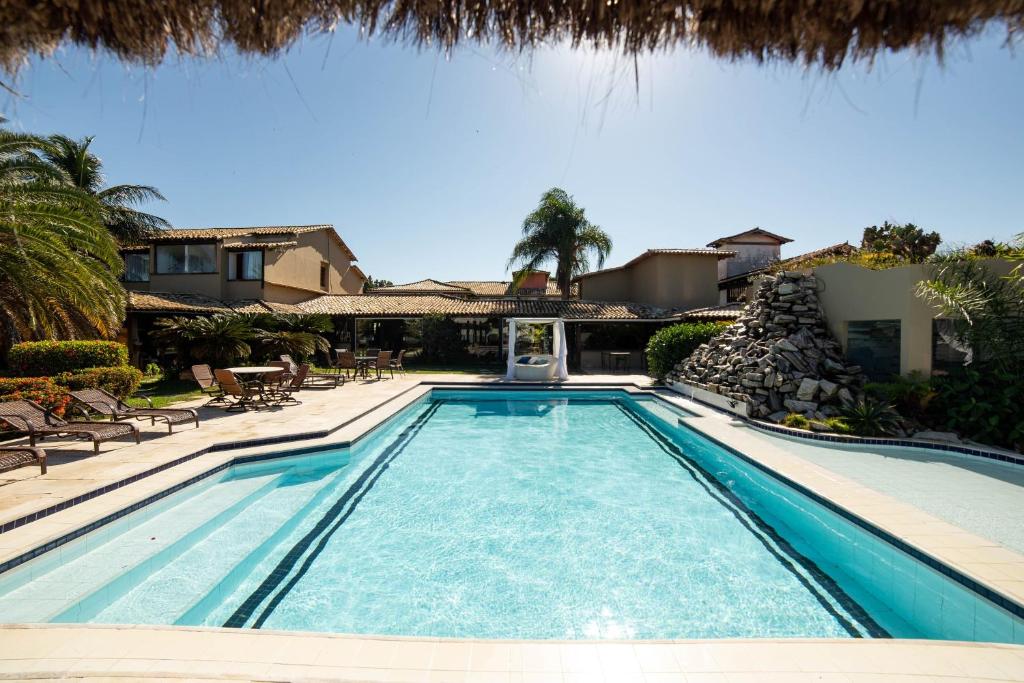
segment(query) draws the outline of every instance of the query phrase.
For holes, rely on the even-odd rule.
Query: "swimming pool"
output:
[[[1024,621],[755,466],[679,423],[679,411],[655,398],[616,391],[435,391],[351,447],[236,465],[0,576],[0,620],[7,622],[65,622],[175,624],[402,635],[507,638],[917,637],[1024,643]]]

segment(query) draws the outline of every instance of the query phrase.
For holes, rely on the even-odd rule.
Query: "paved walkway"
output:
[[[974,533],[991,539],[1024,554],[1024,467],[987,460],[973,456],[942,453],[938,451],[865,447],[856,450],[824,447],[811,442],[800,441],[755,431],[764,441],[880,492],[891,496]]]

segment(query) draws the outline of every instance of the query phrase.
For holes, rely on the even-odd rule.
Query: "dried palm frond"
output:
[[[359,26],[366,35],[380,34],[422,46],[448,49],[466,40],[499,45],[516,50],[559,41],[621,50],[631,54],[683,45],[705,48],[718,57],[789,61],[835,68],[848,58],[871,58],[881,51],[911,49],[933,52],[939,57],[950,42],[973,36],[991,24],[1003,25],[1010,41],[1024,28],[1023,0],[368,0],[41,0],[0,0],[0,65],[13,74],[29,54],[48,54],[64,41],[108,51],[127,61],[157,64],[172,48],[186,55],[212,54],[225,43],[245,54],[273,55],[287,48],[303,35],[330,32],[342,23]]]

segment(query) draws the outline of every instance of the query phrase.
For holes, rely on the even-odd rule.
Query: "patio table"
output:
[[[247,374],[260,375],[269,373],[282,371],[282,368],[273,366],[246,366],[242,367],[235,367],[225,368],[229,371],[237,375],[243,375]]]
[[[377,355],[357,355],[356,360],[358,369],[363,377],[368,377],[368,372],[370,364],[375,362],[377,359]]]

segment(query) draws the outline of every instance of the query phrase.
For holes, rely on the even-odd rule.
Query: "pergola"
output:
[[[508,350],[506,380],[511,380],[515,378],[515,341],[517,337],[516,327],[518,323],[535,324],[553,324],[553,349],[556,360],[556,378],[563,381],[568,379],[567,360],[567,350],[565,340],[565,330],[563,318],[508,318]]]

